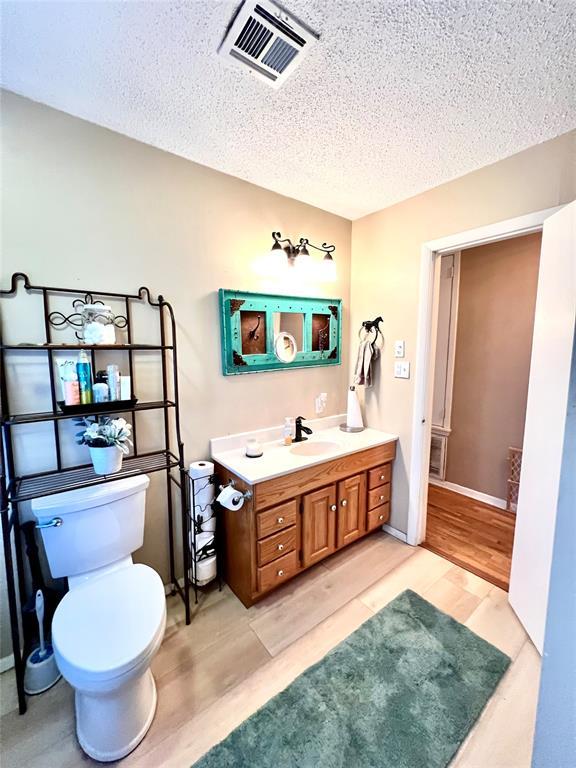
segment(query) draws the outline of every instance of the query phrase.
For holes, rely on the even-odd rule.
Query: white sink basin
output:
[[[338,443],[330,441],[313,441],[309,442],[305,442],[294,445],[290,450],[293,454],[304,456],[314,456],[321,455],[338,449],[341,447]]]

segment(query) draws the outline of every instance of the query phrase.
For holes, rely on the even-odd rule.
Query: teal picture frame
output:
[[[225,289],[219,289],[219,307],[221,330],[222,371],[224,376],[285,369],[341,365],[342,314],[342,300],[335,298],[321,298],[267,294]],[[273,317],[275,313],[288,314],[302,314],[302,342],[293,362],[280,361],[274,352],[275,339]],[[255,330],[261,322],[262,333],[257,336],[259,351],[251,354],[243,350],[242,323],[244,318],[250,318]],[[322,343],[314,342],[314,329],[317,316],[323,316],[327,324],[322,329]],[[254,316],[259,317],[255,322]]]

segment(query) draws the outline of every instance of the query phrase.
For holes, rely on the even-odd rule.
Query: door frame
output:
[[[409,477],[409,504],[407,530],[407,542],[414,546],[424,541],[426,529],[428,486],[428,472],[432,419],[433,376],[435,363],[439,284],[436,273],[440,261],[439,257],[447,253],[542,231],[545,220],[566,206],[561,205],[426,242],[422,245],[421,254],[418,319],[412,431],[412,446]]]
[[[451,418],[455,364],[458,307],[459,303],[460,279],[460,250],[441,255],[438,275],[438,279],[441,281],[442,258],[453,256],[452,277],[452,282],[450,294],[450,309],[447,352],[446,359],[446,370],[442,424],[434,423],[432,413],[432,429],[444,436],[448,437],[451,431]],[[435,383],[433,383],[432,397],[436,392]],[[435,376],[436,353],[435,362],[432,372]],[[439,325],[437,316],[436,329],[437,334]]]

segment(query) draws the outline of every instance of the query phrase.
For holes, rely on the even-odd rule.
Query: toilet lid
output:
[[[135,564],[99,577],[68,592],[57,607],[52,624],[52,641],[57,652],[67,662],[88,675],[112,677],[119,675],[136,665],[154,644],[159,631],[163,631],[165,612],[165,592],[160,576],[151,568],[142,564]]]

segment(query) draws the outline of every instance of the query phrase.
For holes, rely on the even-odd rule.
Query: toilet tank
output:
[[[113,563],[128,556],[143,545],[145,510],[145,496],[150,481],[146,474],[94,486],[65,492],[32,500],[31,507],[38,524],[46,525],[58,518],[61,524],[40,528],[51,573],[54,578],[79,575]]]

